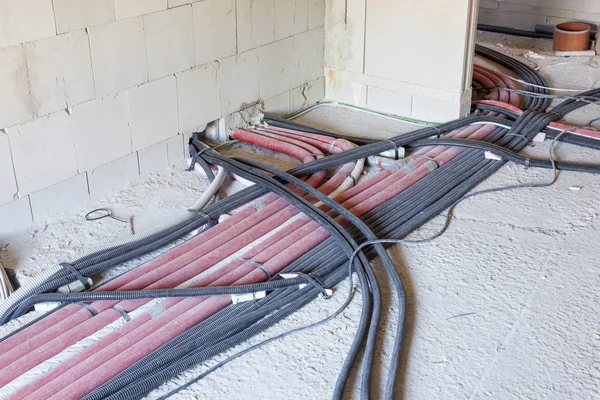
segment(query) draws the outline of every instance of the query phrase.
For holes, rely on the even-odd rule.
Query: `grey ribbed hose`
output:
[[[160,298],[187,297],[209,296],[216,295],[231,295],[255,293],[262,291],[269,291],[312,283],[310,280],[303,277],[299,277],[283,280],[270,281],[247,285],[189,288],[128,291],[116,291],[112,292],[102,291],[94,291],[78,293],[57,293],[39,294],[31,297],[22,302],[18,309],[15,312],[16,317],[20,316],[35,304],[47,302],[72,303],[84,301],[121,300],[147,299]]]
[[[476,165],[467,170],[468,175],[473,173],[471,171],[476,172],[472,176],[469,183],[466,188],[462,188],[463,193],[467,191],[469,186],[473,186],[484,179],[487,176],[499,168],[504,163],[491,161],[482,160],[481,153],[474,151],[468,151],[464,154],[464,158],[471,158],[475,157],[480,160],[480,165],[486,165],[486,167],[478,167]],[[459,198],[460,194],[458,190],[454,190],[450,196],[450,199],[446,200],[443,204],[437,203],[437,210],[433,210],[433,215],[436,215],[438,211],[454,203],[455,199]],[[450,180],[443,178],[444,171],[453,172],[458,172],[455,170],[451,170],[448,168],[432,172],[432,176],[440,175],[442,184],[448,186]],[[391,204],[385,203],[382,208],[386,213],[391,207],[391,210],[406,210],[406,208],[400,207],[397,205],[393,208]],[[422,192],[418,181],[415,185],[413,192],[417,193]],[[405,230],[403,232],[397,230],[393,232],[393,236],[409,233]],[[404,193],[408,194],[412,188],[410,188]],[[450,162],[453,165],[457,163],[454,160]],[[371,219],[374,217],[367,217],[367,219]],[[496,130],[496,133],[503,130]],[[335,261],[330,258],[329,261]],[[414,223],[416,226],[417,222]]]

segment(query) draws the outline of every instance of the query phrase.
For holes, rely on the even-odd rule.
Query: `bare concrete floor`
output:
[[[554,186],[541,189],[523,189],[472,198],[459,205],[447,233],[430,244],[393,247],[391,252],[406,283],[409,297],[409,337],[399,399],[600,399],[600,327],[598,308],[600,301],[600,246],[599,176],[563,172]],[[180,399],[328,399],[358,323],[360,308],[359,300],[354,300],[344,314],[325,326],[283,339],[241,357],[179,394]],[[94,224],[83,221],[84,208],[69,214],[56,215],[48,224],[18,236],[0,252],[0,259],[7,267],[16,267],[19,279],[25,279],[44,267],[92,249],[99,243],[127,234],[128,226],[107,219]],[[156,221],[165,210],[170,215],[192,203],[206,184],[182,170],[169,170],[126,188],[90,206],[107,205],[137,216],[142,225]],[[548,44],[482,33],[480,42],[527,61],[530,49],[543,58],[533,59],[553,86],[584,89],[599,85],[597,71],[598,58],[559,59],[549,56]],[[343,302],[348,282],[343,282],[331,300],[319,300],[249,342],[163,385],[147,397],[154,399],[190,379],[228,355],[274,335],[325,318]],[[386,137],[413,129],[405,124],[330,106],[310,112],[299,120],[346,132]],[[551,180],[551,172],[524,168],[508,164],[477,189]],[[389,312],[381,331],[388,334],[380,344],[381,357],[374,372],[383,385],[397,310],[383,273],[379,274]],[[600,161],[598,152],[560,144],[557,149],[558,159]],[[600,116],[600,107],[592,107],[566,119],[579,124]],[[440,228],[444,218],[438,217],[413,235],[426,237]],[[526,150],[532,155],[547,156],[549,142]],[[35,312],[0,329],[0,336],[33,316]],[[351,398],[358,398],[358,390],[353,385]]]

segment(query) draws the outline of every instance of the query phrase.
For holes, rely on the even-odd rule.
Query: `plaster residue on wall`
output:
[[[340,79],[336,70],[328,69],[326,72],[326,96],[328,100],[333,100],[358,106],[365,107],[367,102],[367,86],[356,82]]]
[[[365,25],[365,10],[366,0],[327,0],[326,7],[325,27],[326,31],[325,40],[325,65],[332,68],[348,70],[356,72],[364,72],[364,47]]]

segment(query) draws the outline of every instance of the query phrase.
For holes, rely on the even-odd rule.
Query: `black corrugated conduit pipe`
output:
[[[89,276],[101,272],[114,266],[158,249],[175,240],[209,223],[215,223],[222,212],[218,211],[219,207],[210,206],[211,215],[191,215],[189,220],[147,238],[124,245],[102,250],[76,260],[70,264],[85,276]],[[514,71],[524,80],[540,86],[548,86],[542,76],[531,68],[520,62],[502,54],[478,45],[476,48],[477,54],[492,60]],[[59,287],[69,283],[73,278],[68,271],[61,271],[38,287],[31,293],[36,294],[54,291]],[[294,122],[271,118],[267,118],[267,122],[277,126],[284,126],[304,129],[308,132],[318,133],[333,136],[337,136],[328,132],[300,125]],[[549,104],[549,99],[529,98],[527,105],[543,109]],[[0,316],[0,325],[12,318],[12,312],[7,312]],[[373,143],[373,139],[366,139],[362,140],[352,137],[346,137],[350,140],[362,143]],[[234,197],[230,201],[240,200],[237,205],[243,204],[241,200],[244,194],[250,194],[252,190]],[[529,89],[535,93],[550,93],[543,89],[532,86]],[[210,179],[212,171],[207,170],[206,165],[201,164]],[[258,193],[252,193],[247,201],[252,201],[254,196],[259,197]],[[444,129],[450,125],[442,124],[439,129]],[[299,172],[291,170],[293,174]],[[237,208],[233,204],[231,208]]]
[[[534,116],[527,116],[524,118],[530,119],[537,120],[545,118],[549,118],[547,117],[536,115],[532,115]],[[493,164],[500,165],[503,163],[499,162],[487,161],[488,165]],[[516,137],[512,139],[514,143],[515,140],[518,141],[524,142],[524,140],[520,140],[518,139],[520,138]],[[534,129],[529,132],[529,136],[533,135],[536,133]],[[522,133],[514,133],[518,135]],[[481,157],[481,154],[478,155]],[[549,117],[552,118],[554,117]]]

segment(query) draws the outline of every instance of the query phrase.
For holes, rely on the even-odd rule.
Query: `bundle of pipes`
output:
[[[406,314],[404,288],[391,260],[377,239],[401,239],[454,203],[509,160],[533,166],[600,173],[600,166],[527,159],[516,154],[541,132],[552,131],[558,140],[570,138],[582,145],[597,143],[597,137],[583,129],[576,137],[550,125],[569,112],[588,103],[570,99],[544,114],[548,99],[525,95],[525,113],[521,111],[523,97],[511,90],[516,86],[505,75],[477,66],[473,78],[483,86],[497,88],[475,107],[487,113],[401,135],[386,141],[360,140],[363,146],[355,146],[352,139],[277,119],[266,118],[267,126],[235,131],[231,138],[294,157],[303,164],[286,173],[250,160],[230,159],[204,146],[195,134],[189,144],[194,166],[200,165],[210,177],[210,165],[218,165],[217,188],[225,170],[257,184],[137,240],[94,253],[53,272],[2,309],[2,322],[17,317],[37,302],[60,302],[64,305],[0,341],[0,393],[12,399],[54,398],[117,399],[140,398],[166,380],[261,332],[321,295],[330,296],[329,289],[354,272],[362,289],[362,313],[355,339],[334,387],[334,398],[342,398],[350,372],[359,360],[360,349],[364,346],[360,376],[362,398],[370,398],[371,372],[381,314],[381,294],[369,259],[381,257],[400,303],[385,398],[393,399],[403,345]],[[47,293],[74,279],[72,274],[86,277],[149,249],[154,249],[203,227],[201,232],[166,253],[88,292],[67,294]],[[478,52],[516,71],[535,95],[547,93],[545,81],[535,71],[503,55],[478,47]],[[405,159],[394,161],[371,177],[357,183],[367,157],[402,147],[420,148]],[[231,217],[216,225],[219,215],[236,210]],[[600,98],[600,89],[584,93],[585,98]],[[501,159],[486,159],[484,152],[494,153]],[[336,166],[337,170],[328,179],[326,171]],[[363,249],[361,243],[374,243]]]

